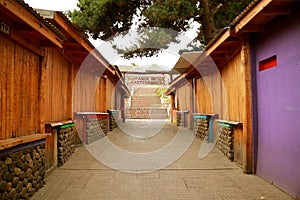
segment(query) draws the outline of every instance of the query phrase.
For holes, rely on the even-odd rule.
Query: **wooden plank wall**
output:
[[[220,118],[233,121],[238,121],[244,123],[244,113],[243,115],[244,110],[245,98],[244,75],[244,70],[245,66],[241,62],[241,52],[239,52],[221,69],[222,79],[224,86],[225,90],[223,96],[226,100],[226,105],[224,114]],[[242,147],[243,143],[243,127],[239,127],[234,129],[234,159],[238,164],[243,165],[243,151]]]
[[[105,113],[107,110],[114,109],[115,109],[115,86],[113,82],[109,79],[107,79],[106,86],[107,90],[106,88],[106,97],[107,107]]]
[[[35,134],[39,132],[39,119],[40,115],[39,110],[39,92],[40,60],[39,56],[25,49],[5,38],[0,36],[0,77],[0,95],[1,103],[0,108],[1,112],[0,119],[0,139],[6,139]]]
[[[214,73],[209,76],[204,77],[196,79],[195,94],[195,113],[210,114],[217,114],[222,115],[224,109],[224,105],[222,97],[223,87],[221,77],[219,71],[215,71]]]
[[[43,81],[44,87],[44,104],[42,108],[44,115],[44,121],[49,122],[58,121],[62,121],[70,119],[73,117],[72,110],[72,87],[73,83],[72,70],[72,64],[65,58],[61,54],[56,48],[45,48],[45,57],[43,61],[43,71],[45,78]]]
[[[244,67],[241,62],[241,53],[239,52],[227,63],[221,67],[220,71],[216,71],[208,76],[197,79],[196,82],[195,96],[196,102],[196,112],[201,113],[210,113],[219,114],[219,118],[233,121],[237,121],[244,122],[243,111],[245,100],[244,75]]]
[[[96,109],[97,112],[107,112],[107,108],[106,91],[106,85],[107,79],[102,77],[98,79],[99,80],[96,91],[95,99]]]
[[[107,112],[107,109],[112,109],[114,104],[114,97],[113,92],[111,95],[111,91],[114,91],[114,86],[112,82],[107,78],[99,77],[92,73],[87,70],[82,70],[77,74],[74,89],[74,95],[73,93],[74,100],[73,105],[74,103],[74,112],[84,111],[89,112],[87,111],[94,112]]]
[[[102,87],[105,82],[89,70],[81,68],[78,72],[76,76],[75,81],[73,97],[73,105],[74,109],[73,112],[88,112],[103,111],[102,108],[103,105],[99,103],[99,97],[101,99],[103,95],[103,87]]]
[[[222,82],[223,80],[225,90],[223,93],[223,98],[227,99],[226,100],[226,109],[224,114],[222,117],[229,120],[242,122],[244,121],[243,114],[243,108],[245,101],[244,75],[244,70],[245,66],[242,65],[241,60],[241,54],[240,52],[234,56],[225,66],[221,68]]]
[[[245,43],[237,53],[231,57],[229,61],[224,66],[220,67],[220,72],[216,72],[207,77],[196,79],[196,88],[195,92],[196,96],[196,112],[201,113],[212,113],[219,114],[219,118],[231,121],[237,121],[242,123],[242,125],[237,126],[234,131],[234,154],[235,160],[238,164],[242,165],[245,172],[249,172],[251,169],[251,125],[252,127],[251,118],[251,102],[250,69],[249,58],[250,60],[249,49],[249,43],[248,46],[246,41]]]
[[[191,117],[192,108],[192,104],[191,97],[192,97],[191,92],[191,82],[189,81],[183,85],[177,88],[177,98],[178,104],[177,106],[179,111],[182,110],[188,110],[189,112],[187,115],[187,127],[190,127],[191,123],[190,117]]]
[[[205,78],[200,78],[196,80],[195,93],[195,112],[198,113],[212,113],[212,108],[211,95],[206,83],[204,79]]]

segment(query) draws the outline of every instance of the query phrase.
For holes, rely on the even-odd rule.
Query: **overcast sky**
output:
[[[34,8],[50,10],[62,11],[71,10],[75,9],[77,7],[76,5],[78,1],[76,0],[23,0],[27,3],[32,7]]]
[[[166,51],[160,54],[156,57],[146,58],[138,58],[129,60],[123,59],[118,55],[111,52],[111,48],[108,47],[108,42],[103,43],[103,41],[97,40],[97,41],[90,39],[90,40],[95,47],[100,50],[103,55],[111,64],[118,65],[130,65],[133,63],[139,66],[156,64],[158,65],[162,65],[171,69],[176,63],[179,57],[178,52],[179,48],[184,48],[184,45],[186,45],[187,40],[192,40],[196,33],[191,32],[183,37],[183,43],[178,46],[173,46]],[[35,8],[48,10],[63,11],[72,10],[76,9],[77,0],[25,0],[31,7]]]

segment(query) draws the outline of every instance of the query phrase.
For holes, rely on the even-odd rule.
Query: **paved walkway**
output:
[[[46,178],[46,185],[35,194],[32,199],[62,200],[75,199],[169,199],[238,200],[248,199],[255,200],[265,199],[276,200],[288,200],[293,198],[276,187],[257,176],[243,174],[241,169],[234,163],[226,159],[216,147],[209,151],[212,146],[206,146],[198,139],[191,139],[192,132],[188,129],[181,129],[169,123],[142,121],[130,121],[108,134],[106,138],[87,146],[79,146],[70,160],[63,166],[57,169]],[[203,158],[199,159],[199,150],[202,145],[201,154]],[[177,160],[171,164],[171,160]]]

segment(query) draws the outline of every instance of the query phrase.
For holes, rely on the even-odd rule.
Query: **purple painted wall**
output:
[[[257,167],[257,174],[278,186],[287,192],[294,196],[300,197],[300,14],[299,12],[292,15],[279,18],[268,24],[266,32],[262,33],[257,37],[255,46],[257,69],[257,91],[258,113],[258,144]],[[274,55],[277,55],[277,66],[263,71],[258,71],[258,62]]]

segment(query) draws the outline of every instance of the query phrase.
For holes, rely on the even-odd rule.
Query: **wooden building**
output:
[[[41,10],[36,10],[57,28],[65,35],[66,39],[64,42],[62,51],[65,57],[66,62],[70,62],[70,72],[58,70],[58,74],[54,74],[52,70],[50,75],[64,81],[63,86],[56,87],[56,83],[60,84],[58,81],[50,86],[59,90],[53,91],[52,98],[57,96],[56,107],[53,112],[57,109],[57,104],[67,106],[71,111],[69,119],[73,119],[73,113],[76,113],[75,117],[77,121],[76,129],[81,138],[75,137],[75,143],[81,143],[80,138],[82,139],[84,134],[87,134],[83,130],[79,121],[88,113],[94,116],[94,112],[97,112],[97,119],[100,120],[99,115],[101,118],[101,122],[99,122],[104,132],[107,134],[109,121],[107,110],[117,109],[122,110],[122,103],[127,95],[128,91],[124,83],[122,75],[116,66],[112,66],[88,40],[86,35],[78,29],[75,25],[71,23],[65,15],[60,12]],[[55,124],[59,123],[63,125],[69,122],[62,118],[61,121],[50,119],[49,121]],[[68,63],[62,63],[61,68],[68,68]],[[67,95],[66,97],[61,98],[62,94]],[[62,107],[61,112],[65,111]],[[56,65],[58,59],[55,59]],[[111,121],[115,119],[112,117]],[[82,115],[79,113],[85,113]]]
[[[109,109],[122,109],[122,99],[127,95],[128,91],[125,86],[121,75],[116,66],[111,66],[93,46],[88,40],[85,34],[79,30],[61,12],[34,10],[21,0],[0,1],[0,21],[1,25],[0,38],[0,97],[1,101],[0,106],[1,113],[0,122],[0,167],[2,174],[1,185],[10,185],[11,175],[14,170],[19,172],[29,174],[32,188],[28,189],[26,193],[22,193],[22,199],[33,195],[36,190],[42,186],[46,171],[57,165],[62,165],[73,153],[76,142],[76,130],[74,120],[74,112],[81,111],[96,111],[105,112]],[[13,198],[15,194],[10,186],[0,194],[0,199]],[[96,87],[91,89],[76,83],[78,81],[82,83],[92,83]],[[76,91],[81,91],[82,98],[76,98]],[[31,180],[38,180],[37,184],[32,184]],[[84,73],[79,73],[82,68]],[[103,102],[113,102],[108,104]]]
[[[299,59],[299,12],[299,2],[291,0],[283,1],[268,0],[264,1],[254,1],[233,21],[231,25],[220,32],[207,46],[204,52],[184,53],[173,68],[181,72],[181,76],[173,81],[169,90],[169,94],[179,96],[179,110],[181,101],[180,96],[184,96],[180,90],[181,83],[190,83],[192,89],[190,110],[193,114],[188,118],[196,124],[194,128],[196,135],[207,134],[208,142],[215,142],[222,152],[230,159],[240,165],[245,173],[255,173],[280,187],[294,196],[299,197],[299,191],[300,175],[297,169],[300,163],[299,157],[300,149],[297,118],[299,111],[299,95],[295,93],[296,88],[300,86],[298,69]],[[213,123],[206,124],[210,122],[201,119],[213,119]],[[210,136],[210,128],[214,131]]]
[[[62,49],[64,37],[62,33],[45,20],[26,4],[22,1],[11,1],[0,1],[0,19],[1,23],[0,42],[0,55],[1,59],[0,70],[0,90],[1,108],[0,131],[0,139],[1,171],[3,176],[1,180],[3,185],[9,185],[11,178],[11,174],[17,176],[26,172],[30,178],[28,182],[32,186],[26,193],[22,194],[22,198],[27,198],[42,186],[45,175],[45,167],[44,161],[46,156],[45,149],[46,137],[48,141],[48,134],[45,134],[44,111],[43,113],[45,95],[42,80],[45,75],[43,71],[45,54],[45,48],[51,47],[53,48]],[[13,198],[19,194],[15,194],[10,186],[2,193],[0,199]],[[39,180],[34,185],[32,180]],[[16,170],[17,174],[11,173]],[[26,183],[23,187],[27,187]]]

